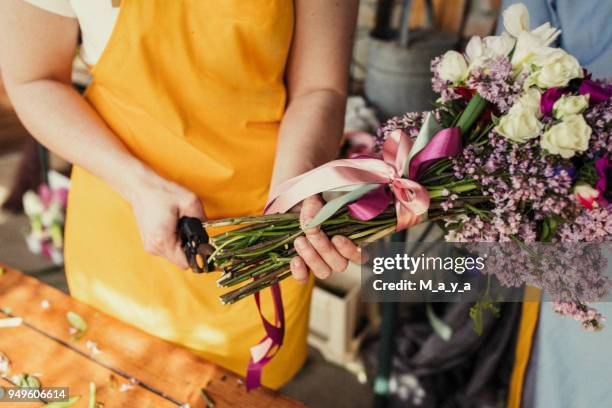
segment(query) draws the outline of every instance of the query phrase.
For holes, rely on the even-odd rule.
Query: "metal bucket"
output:
[[[365,94],[368,100],[376,107],[383,118],[400,115],[410,111],[423,111],[431,108],[431,103],[437,98],[431,87],[430,61],[455,46],[457,39],[456,35],[428,30],[411,34],[411,43],[408,48],[404,48],[396,41],[382,40],[370,37],[368,47],[367,73],[365,83]]]

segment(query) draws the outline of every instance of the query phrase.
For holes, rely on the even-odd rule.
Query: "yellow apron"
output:
[[[522,306],[518,337],[515,349],[515,353],[514,362],[508,394],[508,408],[520,408],[522,405],[522,398],[524,383],[530,356],[533,346],[533,342],[537,326],[539,314],[540,302],[535,300],[540,297],[540,291],[534,287],[526,286],[525,300]]]
[[[261,213],[267,197],[280,121],[284,112],[286,100],[284,72],[293,32],[293,2],[289,0],[172,0],[123,0],[114,31],[104,53],[92,72],[93,79],[85,97],[132,153],[162,176],[182,185],[200,197],[210,218]],[[248,299],[229,306],[221,305],[217,297],[224,292],[215,285],[220,274],[199,275],[180,270],[164,260],[144,252],[134,216],[129,205],[104,182],[77,166],[73,170],[66,229],[66,269],[69,287],[73,296],[147,332],[194,350],[209,360],[243,375],[249,361],[249,348],[258,342],[264,334],[255,302]],[[285,308],[286,332],[284,346],[264,371],[263,384],[273,388],[279,387],[294,375],[305,359],[308,315],[312,281],[306,286],[289,279],[281,283]],[[271,299],[265,294],[262,310],[270,318],[273,314]]]

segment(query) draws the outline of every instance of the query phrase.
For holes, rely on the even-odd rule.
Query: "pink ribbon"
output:
[[[408,178],[403,176],[414,142],[403,130],[396,130],[389,135],[383,146],[383,159],[366,157],[337,160],[328,163],[299,176],[286,181],[273,190],[265,211],[266,214],[285,213],[309,196],[350,186],[369,184],[381,185],[348,206],[351,215],[360,220],[372,219],[385,210],[394,198],[397,218],[397,231],[401,230],[419,223],[422,215],[428,211],[430,199],[426,189],[414,180],[419,178],[433,161],[443,157],[453,157],[461,151],[461,136],[458,128],[443,129],[435,135],[424,148],[410,159]],[[283,342],[285,331],[285,321],[280,286],[276,284],[271,287],[275,313],[275,324],[270,323],[262,313],[259,293],[255,293],[255,299],[266,335],[257,345],[251,348],[251,356],[247,370],[246,381],[247,391],[256,388],[260,385],[263,368],[278,352]]]
[[[376,184],[389,187],[394,199],[397,216],[397,231],[402,230],[418,223],[422,215],[427,212],[430,200],[426,189],[415,181],[433,161],[443,157],[453,157],[461,151],[461,136],[458,128],[450,128],[439,131],[423,149],[410,159],[408,178],[402,176],[414,143],[406,133],[398,129],[390,134],[383,145],[383,160],[374,158],[343,159],[330,162],[299,176],[286,181],[273,190],[266,208],[266,213],[282,213],[286,212],[309,196],[327,191],[335,190],[357,185]],[[348,206],[353,216],[361,220],[367,220],[373,218],[382,212],[391,200],[385,188],[381,187],[365,195],[359,200]]]

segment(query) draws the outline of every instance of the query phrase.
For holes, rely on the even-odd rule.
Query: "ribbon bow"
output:
[[[330,217],[340,208],[347,205],[352,216],[360,220],[369,220],[380,214],[394,198],[397,217],[397,231],[401,230],[419,223],[422,215],[426,213],[429,207],[430,200],[426,189],[416,181],[433,161],[441,158],[456,156],[461,150],[461,136],[458,128],[450,128],[438,131],[433,137],[425,137],[414,141],[402,130],[396,130],[389,135],[383,146],[383,160],[369,157],[336,160],[323,165],[304,174],[286,181],[272,191],[271,198],[266,207],[266,213],[284,213],[309,196],[328,191],[347,191],[344,195],[328,202],[320,211],[309,226],[316,226]],[[419,144],[423,147],[418,150]]]

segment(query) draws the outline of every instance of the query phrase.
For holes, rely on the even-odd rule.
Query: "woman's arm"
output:
[[[131,204],[139,225],[145,249],[152,254],[161,256],[183,268],[188,266],[175,234],[178,217],[185,215],[204,218],[204,212],[197,196],[174,183],[163,179],[132,155],[92,108],[71,86],[71,69],[77,43],[78,23],[76,19],[67,18],[44,11],[21,0],[1,0],[0,5],[0,64],[6,89],[18,115],[30,133],[51,150],[72,163],[76,164],[102,179]]]
[[[349,69],[358,4],[358,0],[296,0],[296,23],[292,48],[287,66],[288,105],[281,127],[277,154],[272,181],[273,186],[331,160],[335,158],[339,149],[343,131]],[[344,271],[349,260],[359,261],[360,256],[358,249],[346,238],[336,237],[331,241],[319,229],[307,231],[307,238],[298,238],[295,243],[299,256],[294,258],[291,264],[293,275],[300,282],[308,279],[307,265],[318,278],[326,278],[334,271]],[[321,208],[322,202],[319,196],[314,196],[304,201],[301,212],[302,225],[306,224]]]

